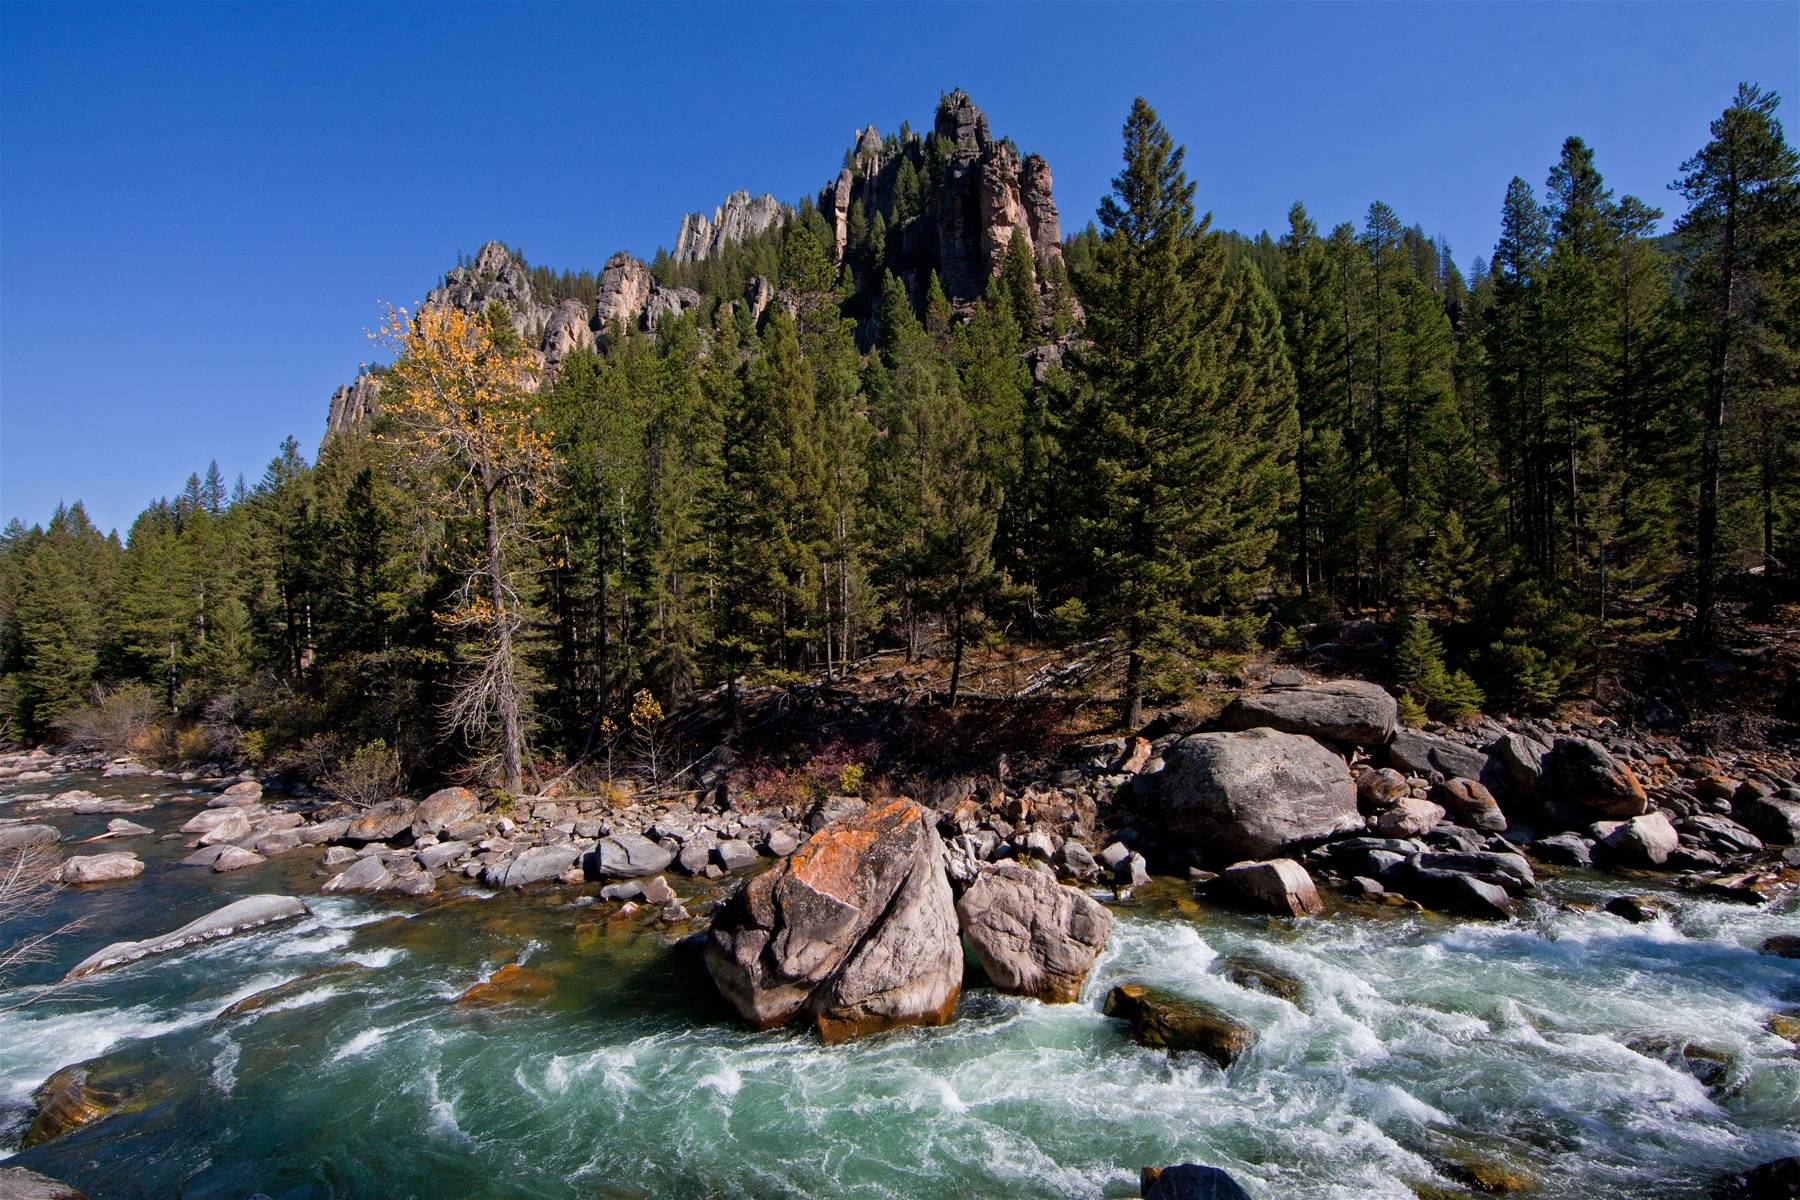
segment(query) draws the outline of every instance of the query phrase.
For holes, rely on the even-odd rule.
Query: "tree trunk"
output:
[[[960,602],[955,607],[953,621],[953,658],[948,697],[948,706],[952,708],[956,705],[962,669],[964,653],[964,606]]]
[[[1142,628],[1140,619],[1135,615],[1127,621],[1127,663],[1121,707],[1122,724],[1128,732],[1137,730],[1143,723],[1142,684],[1143,658],[1141,651]]]
[[[505,680],[499,699],[503,741],[502,762],[505,790],[515,795],[522,793],[522,736],[520,706],[512,669],[513,649],[502,581],[502,551],[495,497],[497,486],[490,461],[484,452],[481,463],[482,499],[489,597],[492,606],[496,654],[505,665]]]
[[[1718,551],[1718,496],[1721,466],[1721,447],[1727,400],[1727,370],[1730,349],[1731,301],[1736,271],[1736,179],[1730,181],[1724,208],[1720,270],[1712,333],[1708,350],[1706,406],[1701,448],[1701,473],[1697,519],[1697,572],[1695,642],[1703,647],[1711,644],[1714,634],[1713,614]]]

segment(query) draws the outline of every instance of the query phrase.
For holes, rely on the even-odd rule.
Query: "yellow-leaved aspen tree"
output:
[[[477,741],[499,730],[503,787],[517,795],[522,789],[526,692],[517,646],[523,611],[510,556],[530,533],[542,494],[557,463],[535,396],[527,389],[540,364],[515,334],[502,311],[476,315],[447,306],[408,314],[392,307],[376,337],[398,353],[382,390],[382,406],[393,427],[392,440],[412,453],[447,518],[479,518],[483,535],[479,557],[459,569],[462,579],[445,622],[474,632],[482,649],[474,656],[447,709],[451,725]]]

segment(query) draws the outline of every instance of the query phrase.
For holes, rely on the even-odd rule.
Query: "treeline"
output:
[[[1093,226],[1066,245],[1067,278],[1012,252],[979,303],[955,307],[931,278],[913,294],[886,268],[874,297],[853,263],[834,264],[825,223],[810,211],[713,261],[657,269],[707,295],[702,311],[569,357],[541,393],[520,387],[528,357],[502,312],[423,314],[390,327],[397,358],[372,429],[332,437],[309,465],[291,438],[258,483],[227,494],[215,470],[141,514],[122,545],[70,507],[40,530],[10,524],[0,547],[0,660],[10,734],[42,739],[92,709],[96,687],[131,686],[192,743],[179,751],[236,755],[320,771],[377,742],[422,774],[474,760],[515,791],[537,756],[599,753],[646,692],[668,708],[716,686],[731,712],[743,683],[837,675],[879,648],[943,658],[954,704],[968,648],[999,640],[1110,646],[1120,663],[1122,724],[1136,724],[1146,702],[1179,698],[1209,655],[1324,638],[1349,617],[1401,621],[1408,700],[1448,718],[1476,708],[1543,710],[1673,637],[1713,638],[1722,581],[1753,571],[1764,601],[1791,585],[1795,532],[1795,330],[1800,175],[1768,94],[1744,88],[1676,182],[1687,208],[1664,239],[1649,203],[1607,190],[1586,144],[1569,138],[1541,193],[1514,179],[1493,258],[1462,275],[1444,248],[1377,202],[1362,223],[1321,231],[1298,204],[1284,236],[1247,241],[1209,230],[1170,135],[1140,100],[1125,127],[1124,165]],[[769,277],[778,297],[759,321],[741,298],[749,275]]]

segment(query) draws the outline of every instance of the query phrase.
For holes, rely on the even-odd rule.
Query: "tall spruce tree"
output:
[[[1675,230],[1689,258],[1689,320],[1701,350],[1703,394],[1696,543],[1695,640],[1705,645],[1714,638],[1717,580],[1722,564],[1720,517],[1728,421],[1739,404],[1762,401],[1774,412],[1790,411],[1796,335],[1793,328],[1800,247],[1800,165],[1777,116],[1779,96],[1742,83],[1731,105],[1710,125],[1711,139],[1684,167],[1674,186],[1690,204]],[[1765,557],[1773,559],[1774,480],[1767,476],[1763,513]]]
[[[1183,642],[1190,621],[1187,603],[1238,572],[1260,570],[1262,561],[1240,561],[1248,534],[1274,514],[1246,512],[1234,503],[1246,482],[1239,444],[1252,435],[1261,411],[1247,408],[1243,390],[1232,386],[1225,360],[1233,343],[1232,299],[1221,242],[1194,218],[1194,187],[1183,170],[1183,155],[1146,101],[1138,99],[1124,126],[1123,168],[1099,209],[1103,233],[1091,268],[1075,280],[1088,318],[1087,340],[1072,358],[1078,386],[1069,482],[1084,492],[1078,535],[1089,551],[1095,617],[1118,636],[1126,664],[1119,715],[1128,728],[1141,724],[1147,666]]]

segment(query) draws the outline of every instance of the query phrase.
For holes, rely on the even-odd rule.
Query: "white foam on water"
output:
[[[230,1096],[236,1084],[236,1069],[240,1054],[240,1046],[227,1034],[222,1034],[214,1041],[221,1046],[214,1058],[209,1078],[214,1087],[226,1096]]]
[[[348,929],[332,928],[317,933],[312,936],[284,939],[273,946],[268,952],[274,957],[285,958],[323,955],[342,948],[351,942],[352,936]]]
[[[712,1091],[722,1097],[728,1098],[736,1096],[743,1086],[743,1077],[737,1070],[728,1065],[723,1065],[718,1069],[701,1077],[696,1084],[698,1088]]]
[[[429,1116],[429,1131],[437,1135],[450,1138],[460,1142],[471,1143],[475,1140],[457,1123],[454,1103],[440,1093],[439,1072],[437,1066],[428,1066],[422,1072],[425,1084],[425,1095]]]
[[[394,1030],[386,1028],[372,1027],[360,1031],[354,1035],[334,1052],[329,1061],[336,1062],[363,1055],[380,1045],[384,1037]]]
[[[354,955],[354,960],[370,968],[380,968],[388,966],[406,956],[408,951],[402,947],[389,947],[365,951],[357,951]]]
[[[94,1058],[123,1044],[165,1035],[209,1020],[219,1007],[211,1001],[172,1011],[141,1004],[127,1008],[61,1007],[69,999],[63,996],[21,1009],[0,1011],[0,1099],[22,1103],[46,1077],[61,1067]]]
[[[315,989],[310,989],[267,1005],[251,1015],[285,1012],[310,1007],[342,994],[342,989],[335,986],[325,986]]]

